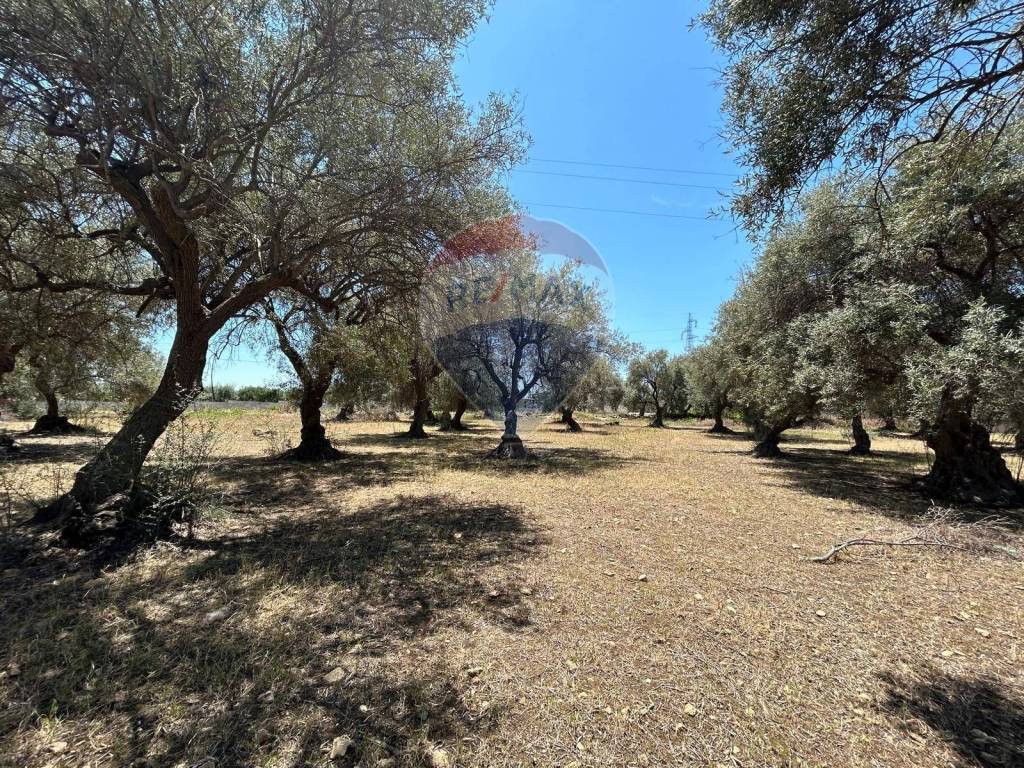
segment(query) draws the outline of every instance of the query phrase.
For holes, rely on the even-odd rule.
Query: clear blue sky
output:
[[[559,220],[587,237],[609,265],[614,283],[614,325],[647,347],[682,351],[681,335],[689,312],[698,320],[697,335],[707,332],[718,304],[732,293],[737,275],[751,255],[751,246],[730,219],[703,220],[709,209],[721,207],[738,170],[718,138],[722,123],[716,69],[721,62],[699,29],[690,30],[690,22],[702,8],[702,3],[638,0],[627,4],[606,0],[497,0],[489,20],[481,24],[466,44],[455,69],[468,104],[478,104],[492,91],[518,94],[525,124],[532,138],[529,161],[506,179],[512,194],[536,217]],[[265,360],[265,354],[242,347],[213,363],[213,375],[217,383],[249,384],[279,380],[276,364]],[[691,218],[674,218],[546,207],[540,203],[641,212]],[[570,174],[648,180],[659,184],[618,182],[549,174]],[[687,174],[602,166],[598,163],[686,170]]]

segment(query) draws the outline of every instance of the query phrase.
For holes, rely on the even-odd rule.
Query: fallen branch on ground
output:
[[[830,550],[821,556],[809,558],[810,562],[827,563],[832,562],[839,553],[853,546],[879,546],[888,547],[911,546],[930,546],[960,550],[966,548],[948,541],[923,539],[919,536],[915,535],[905,539],[896,541],[861,538],[848,540],[832,546]]]
[[[1012,533],[1005,519],[990,517],[973,520],[965,520],[962,512],[955,509],[933,506],[928,510],[921,524],[903,538],[889,539],[860,537],[841,542],[832,546],[830,550],[821,556],[808,558],[808,562],[827,563],[834,562],[840,552],[855,546],[904,547],[931,547],[942,549],[1020,559],[1020,543]]]

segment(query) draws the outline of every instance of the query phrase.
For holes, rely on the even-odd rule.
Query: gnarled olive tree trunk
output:
[[[714,434],[732,434],[733,430],[728,427],[724,424],[724,413],[728,405],[727,401],[723,400],[719,400],[714,403],[712,409],[713,426],[707,432]]]
[[[441,431],[464,431],[468,428],[463,424],[461,420],[468,406],[468,400],[463,396],[457,399],[454,411],[450,415],[445,411],[440,419],[440,427]]]
[[[504,401],[504,429],[500,444],[489,453],[490,457],[508,459],[527,459],[528,454],[522,441],[517,434],[518,418],[516,410],[517,403],[514,398],[510,397]]]
[[[414,404],[413,417],[407,434],[409,438],[423,439],[427,437],[424,426],[430,419],[429,383],[440,374],[440,368],[432,361],[428,361],[422,352],[417,352],[410,361],[409,369],[411,377]]]
[[[1024,490],[1015,479],[998,451],[992,446],[987,429],[972,418],[972,404],[956,397],[947,389],[942,395],[937,418],[926,435],[926,443],[934,451],[935,459],[930,472],[925,479],[925,484],[930,493],[942,498],[979,503],[1002,504],[1015,504],[1024,502]]]
[[[46,405],[46,413],[38,418],[29,432],[33,434],[64,434],[75,433],[84,431],[82,427],[71,423],[67,417],[60,414],[59,400],[56,393],[44,376],[38,376],[35,382],[36,389],[42,396]]]
[[[212,330],[208,326],[198,329],[179,323],[168,357],[168,361],[158,387],[151,397],[129,416],[120,429],[100,451],[77,472],[71,491],[37,515],[37,520],[42,522],[55,521],[61,525],[66,539],[75,541],[94,515],[97,504],[132,488],[152,447],[171,422],[178,418],[195,399],[202,389],[202,377]]]
[[[574,408],[570,407],[562,407],[560,410],[561,415],[560,419],[560,423],[565,424],[568,432],[582,432],[583,430],[581,425],[574,419]]]
[[[864,427],[862,416],[858,414],[851,419],[851,427],[854,441],[854,445],[850,448],[849,453],[853,455],[869,455],[871,451],[871,441],[870,436]]]
[[[462,419],[468,406],[468,402],[467,398],[463,396],[457,400],[456,407],[451,420],[450,429],[457,431],[463,431],[468,428],[463,424]]]
[[[327,461],[339,459],[343,455],[330,442],[321,421],[321,413],[326,394],[330,387],[338,362],[337,358],[322,352],[323,331],[320,326],[314,325],[309,353],[305,357],[292,340],[288,325],[270,306],[266,315],[275,331],[281,351],[289,361],[302,387],[299,406],[301,428],[299,445],[283,453],[280,458],[284,460],[307,461]]]
[[[665,426],[664,421],[664,406],[657,401],[654,402],[655,414],[648,426],[655,428],[662,428]]]
[[[782,455],[779,445],[783,433],[789,426],[783,424],[781,425],[760,425],[756,426],[754,431],[756,443],[752,451],[753,456],[766,458],[777,457]]]
[[[322,405],[330,385],[330,376],[319,376],[304,382],[299,407],[301,425],[299,445],[283,454],[281,459],[301,461],[327,461],[341,458],[343,454],[331,444],[321,420]]]

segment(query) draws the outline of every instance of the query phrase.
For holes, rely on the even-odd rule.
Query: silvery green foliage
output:
[[[905,368],[910,356],[933,346],[924,333],[926,313],[912,285],[897,283],[868,284],[853,285],[842,304],[814,318],[808,329],[807,343],[800,361],[800,379],[819,391],[823,408],[848,418],[863,411],[907,416],[906,399],[908,384]]]
[[[627,378],[627,386],[631,392],[633,401],[648,403],[654,408],[656,420],[669,413],[675,413],[686,405],[686,381],[682,357],[669,357],[667,350],[659,349],[640,354],[630,362]]]
[[[920,349],[907,360],[907,372],[914,414],[921,418],[931,418],[936,412],[944,390],[948,388],[954,397],[974,404],[973,416],[977,421],[990,427],[997,427],[1011,417],[1024,401],[1024,324],[1013,327],[1007,327],[1007,313],[1003,308],[989,305],[980,298],[970,304],[962,319],[962,325],[954,343],[944,346],[933,345]]]
[[[734,398],[737,381],[736,372],[729,357],[729,353],[720,336],[715,335],[707,342],[697,347],[685,356],[685,375],[691,401],[694,407],[710,413],[729,406]]]
[[[729,119],[725,137],[736,146],[743,162],[752,169],[735,200],[735,209],[756,227],[778,216],[787,201],[832,162],[859,170],[867,167],[883,171],[909,146],[950,136],[959,139],[980,139],[982,144],[1018,110],[1024,97],[1020,48],[1024,10],[1020,3],[990,0],[714,0],[701,19],[728,61],[724,74],[725,106]]]
[[[859,273],[861,261],[872,246],[866,225],[869,217],[862,207],[850,203],[849,191],[837,183],[819,187],[801,201],[800,214],[780,226],[768,237],[753,268],[743,277],[734,297],[721,308],[715,333],[731,359],[732,399],[755,430],[789,427],[814,414],[826,393],[823,377],[816,365],[808,365],[807,347],[814,328],[824,315],[843,305]]]

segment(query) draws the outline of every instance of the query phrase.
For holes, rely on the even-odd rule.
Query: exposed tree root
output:
[[[76,424],[72,424],[66,416],[59,416],[43,415],[37,419],[34,425],[28,432],[28,434],[80,434],[86,432],[86,428]]]
[[[343,458],[344,454],[333,446],[330,441],[325,438],[317,441],[303,441],[296,447],[281,454],[278,459],[284,461],[315,462],[333,461]]]
[[[500,444],[488,454],[488,458],[521,460],[531,458],[531,454],[526,450],[524,445],[519,437],[515,437],[509,438],[503,437]]]
[[[769,440],[762,440],[755,445],[751,452],[753,456],[761,458],[774,458],[781,457],[783,454],[779,447],[778,442]]]
[[[735,431],[723,424],[717,423],[707,430],[708,434],[735,434]]]

